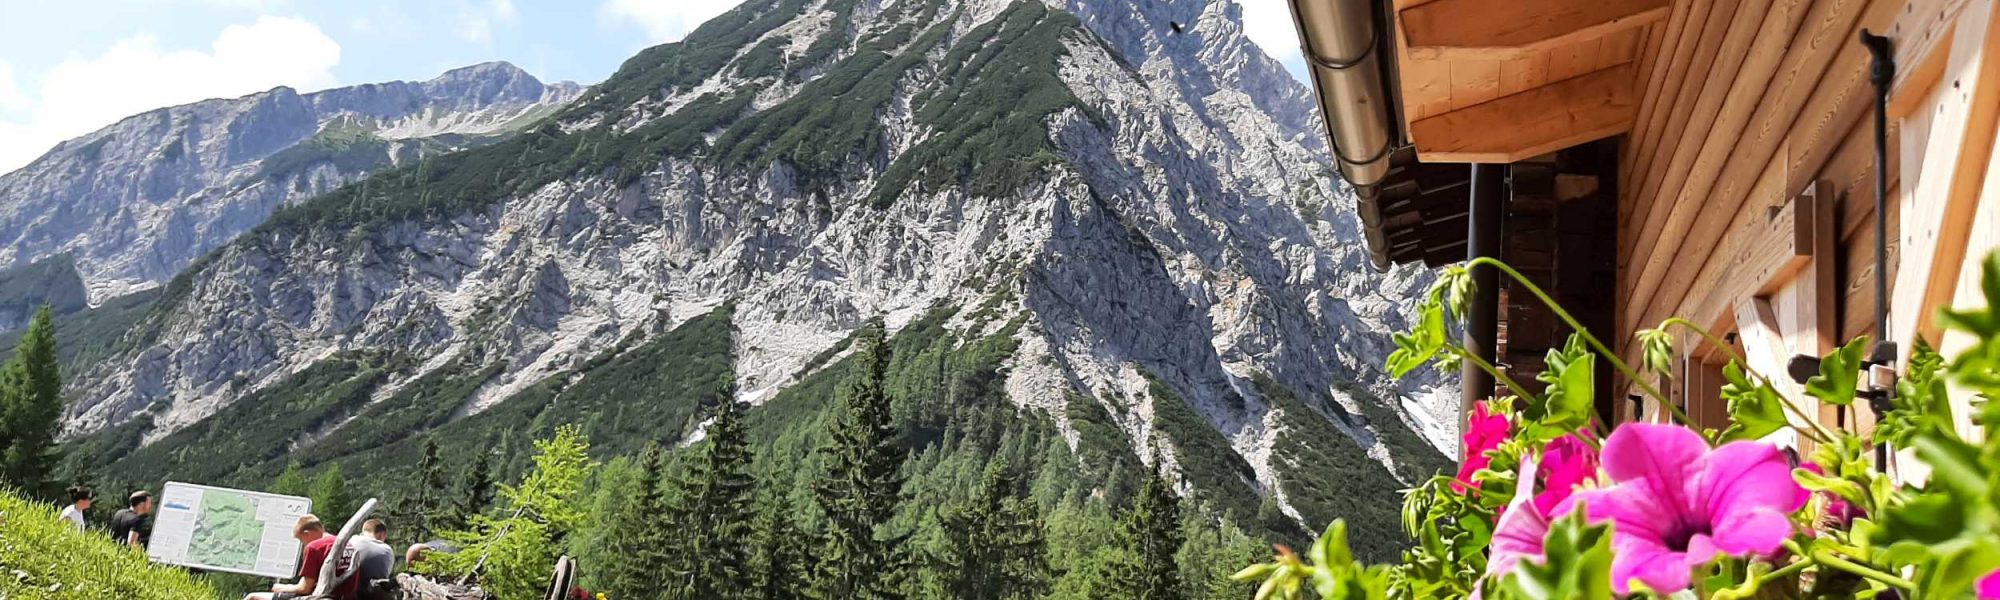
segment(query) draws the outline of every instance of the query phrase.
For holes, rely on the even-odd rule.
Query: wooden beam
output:
[[[1634,67],[1630,63],[1467,108],[1419,120],[1411,125],[1411,135],[1421,160],[1428,162],[1478,163],[1509,163],[1621,133],[1630,128],[1637,102],[1632,83]]]
[[[1653,98],[1664,83],[1675,45],[1691,11],[1692,1],[1676,1],[1673,6],[1670,18],[1649,27],[1649,45],[1639,61],[1641,68],[1636,77],[1636,84],[1643,85],[1642,105],[1633,130],[1625,143],[1621,144],[1618,173],[1630,173],[1639,150],[1647,143],[1649,131],[1645,125],[1659,105]],[[1620,193],[1618,215],[1630,212],[1633,195]],[[1631,186],[1623,181],[1627,177],[1621,177],[1620,192]]]
[[[1994,141],[1992,133],[2000,116],[2000,33],[1992,0],[1973,0],[1957,19],[1943,84],[1934,89],[1935,111],[1921,165],[1904,165],[1920,169],[1914,193],[1903,198],[1900,228],[1902,268],[1898,270],[1891,293],[1891,332],[1899,342],[1900,358],[1907,358],[1916,338],[1940,340],[1934,320],[1935,310],[1952,302],[1961,269]]]
[[[1640,27],[1666,16],[1670,0],[1437,0],[1400,11],[1398,20],[1408,44],[1408,55],[1414,59],[1501,60],[1516,58]]]
[[[1948,52],[1943,51],[1952,47],[1953,25],[1970,0],[1908,0],[1905,9],[1886,30],[1875,32],[1891,38],[1897,71],[1891,87],[1891,118],[1906,116],[1917,106],[1924,104],[1929,91],[1942,76]]]
[[[1748,298],[1737,304],[1735,311],[1736,324],[1749,369],[1763,375],[1787,399],[1796,402],[1805,397],[1803,386],[1788,376],[1785,367],[1793,352],[1782,335],[1781,325],[1768,298],[1760,296]],[[1779,439],[1765,439],[1785,446],[1787,442],[1796,442],[1796,436],[1789,430],[1782,430],[1775,436],[1784,436]],[[1804,427],[1793,414],[1787,413],[1787,421]]]

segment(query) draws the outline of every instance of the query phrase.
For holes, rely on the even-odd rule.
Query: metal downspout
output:
[[[1470,210],[1468,216],[1467,260],[1485,257],[1499,258],[1505,206],[1504,164],[1472,164],[1470,168]],[[1499,273],[1497,269],[1483,268],[1472,271],[1473,293],[1467,304],[1463,344],[1468,351],[1492,365],[1498,365],[1497,348]],[[1461,381],[1462,396],[1461,427],[1472,414],[1476,403],[1493,395],[1495,379],[1470,359],[1463,359]]]

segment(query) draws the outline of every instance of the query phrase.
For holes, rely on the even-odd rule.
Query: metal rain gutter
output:
[[[1390,157],[1401,144],[1402,133],[1395,120],[1394,95],[1384,83],[1393,79],[1393,62],[1387,60],[1390,39],[1377,0],[1289,0],[1326,127],[1331,150],[1341,174],[1357,192],[1357,207],[1375,268],[1385,271],[1389,266],[1387,241],[1381,229],[1380,186],[1390,173]]]

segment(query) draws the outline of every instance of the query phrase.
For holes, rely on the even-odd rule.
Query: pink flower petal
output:
[[[1622,426],[1612,433],[1604,445],[1603,456],[1603,468],[1614,482],[1648,480],[1677,483],[1687,481],[1697,462],[1709,449],[1698,433],[1683,427],[1657,424],[1635,423]]]
[[[1677,552],[1639,537],[1614,535],[1612,544],[1613,556],[1611,570],[1613,589],[1621,595],[1632,593],[1631,581],[1636,579],[1655,591],[1670,594],[1687,588],[1691,582],[1691,569],[1685,553]]]
[[[1732,513],[1714,523],[1711,535],[1717,548],[1729,554],[1739,556],[1748,554],[1769,555],[1776,553],[1782,546],[1783,541],[1795,531],[1785,513],[1766,508],[1752,511]]]
[[[1689,481],[1691,490],[1704,490],[1701,495],[1691,497],[1696,503],[1691,507],[1701,513],[1708,513],[1714,523],[1735,512],[1769,508],[1788,513],[1798,511],[1809,497],[1792,476],[1792,470],[1787,460],[1774,445],[1754,442],[1734,442],[1716,449],[1701,459],[1695,479]]]
[[[1981,578],[1977,583],[1977,600],[2000,600],[2000,569],[1996,569]]]

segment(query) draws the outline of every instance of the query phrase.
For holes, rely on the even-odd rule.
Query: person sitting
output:
[[[363,535],[351,540],[347,552],[349,560],[343,561],[356,566],[352,579],[358,581],[359,598],[366,600],[394,598],[397,587],[393,577],[394,551],[387,543],[390,527],[382,519],[368,519],[362,526]]]
[[[62,519],[70,521],[78,531],[84,531],[87,527],[85,513],[90,507],[94,500],[94,491],[86,486],[72,486],[67,490],[71,503],[62,510],[60,515]]]
[[[317,586],[322,567],[330,559],[337,537],[326,532],[325,526],[316,516],[308,514],[300,517],[293,529],[293,538],[304,545],[303,556],[299,564],[298,581],[292,584],[275,584],[269,592],[254,593],[246,596],[244,600],[288,600],[312,596]],[[354,600],[360,579],[350,577],[336,586],[330,597],[336,600]]]
[[[128,497],[128,507],[117,512],[111,520],[110,529],[111,535],[114,540],[133,549],[144,551],[149,543],[153,525],[148,517],[153,507],[153,502],[149,493],[142,490],[131,493]]]

